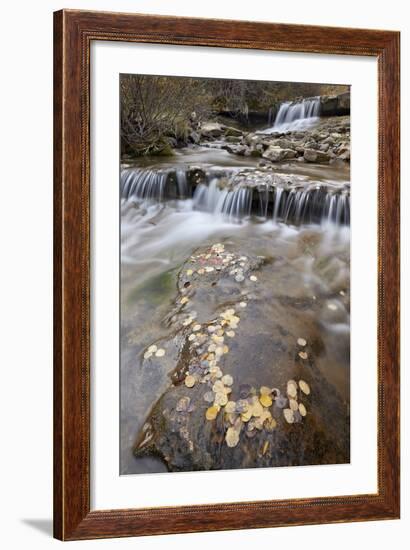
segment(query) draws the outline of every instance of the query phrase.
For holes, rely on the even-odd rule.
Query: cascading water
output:
[[[194,193],[193,200],[194,209],[209,212],[217,215],[221,215],[232,221],[238,221],[250,216],[252,212],[252,190],[244,187],[236,189],[230,190],[225,189],[219,186],[219,182],[217,178],[213,178],[208,185],[202,184],[197,187]]]
[[[229,191],[219,188],[217,178],[213,178],[208,185],[206,184],[200,184],[195,190],[193,198],[193,207],[197,210],[213,213],[222,212],[222,206]]]
[[[162,201],[164,198],[165,187],[167,178],[167,174],[161,171],[147,170],[123,170],[121,173],[121,197],[127,199],[132,198],[155,201]]]
[[[140,160],[139,165],[123,164],[121,175],[121,371],[123,406],[121,410],[121,467],[123,473],[148,473],[167,468],[150,455],[137,462],[132,451],[138,434],[152,410],[159,396],[170,389],[170,376],[179,360],[178,348],[189,355],[195,348],[189,333],[201,334],[184,322],[182,332],[174,330],[173,319],[189,315],[203,326],[220,311],[236,306],[236,295],[239,301],[238,312],[243,317],[238,334],[242,348],[229,343],[234,365],[243,365],[244,376],[234,379],[237,388],[242,380],[255,386],[277,383],[263,369],[265,364],[283,367],[289,362],[292,370],[307,362],[297,358],[295,362],[286,350],[305,350],[310,360],[315,348],[296,346],[295,336],[320,344],[320,353],[312,356],[317,372],[325,372],[330,381],[325,387],[325,398],[341,393],[344,402],[349,403],[349,380],[341,379],[342,368],[348,368],[349,350],[350,185],[348,171],[338,164],[318,165],[295,162],[287,164],[261,164],[261,158],[234,155],[222,150],[189,147],[189,151],[176,150],[171,159],[148,158]],[[232,254],[228,269],[219,271],[219,260],[211,256],[209,264],[205,252],[217,243],[222,243],[227,253]],[[255,278],[233,261],[255,257]],[[162,360],[159,355],[145,361],[146,350],[153,342],[165,350]],[[176,292],[183,283],[189,298],[185,307]],[[171,333],[192,347],[168,345]],[[255,365],[252,354],[255,346],[261,350],[261,363]],[[274,355],[265,361],[264,350],[272,350],[272,337],[275,345]],[[282,377],[284,383],[295,376],[293,370]],[[330,431],[335,432],[335,423],[328,421]],[[317,392],[317,376],[313,388]]]
[[[183,168],[178,168],[176,171],[176,177],[177,185],[178,197],[181,198],[188,198],[189,196],[189,191],[186,172]]]
[[[274,204],[273,213],[273,221],[276,222],[279,220],[279,215],[282,204],[282,197],[284,190],[284,189],[280,187],[276,187],[275,190]]]
[[[122,195],[123,199],[135,199],[151,202],[162,202],[167,199],[193,199],[185,206],[201,212],[206,212],[233,222],[237,222],[254,216],[262,220],[270,220],[292,225],[313,224],[321,224],[350,225],[350,202],[349,189],[346,185],[320,184],[298,179],[292,180],[283,176],[285,184],[278,183],[279,176],[257,172],[258,184],[254,183],[252,179],[254,172],[246,173],[235,171],[229,173],[211,170],[207,172],[204,181],[194,185],[188,182],[187,168],[178,167],[174,172],[148,169],[124,170],[121,175]]]
[[[315,123],[318,119],[320,112],[320,97],[315,97],[313,98],[307,98],[297,102],[285,102],[281,104],[277,113],[273,127],[271,127],[264,133],[290,131],[306,129]],[[270,120],[268,122],[269,126],[271,126]]]

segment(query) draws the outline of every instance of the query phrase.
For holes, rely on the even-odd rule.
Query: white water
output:
[[[161,203],[168,199],[185,199],[184,209],[211,213],[217,217],[221,217],[230,222],[238,222],[248,219],[253,215],[260,219],[296,225],[314,223],[345,225],[350,224],[350,200],[349,191],[344,184],[332,183],[320,184],[307,181],[301,186],[284,188],[280,186],[270,187],[264,184],[254,187],[235,184],[236,170],[228,176],[216,175],[211,171],[207,173],[207,182],[199,184],[191,191],[187,181],[186,172],[181,166],[176,171],[176,181],[172,182],[166,171],[151,169],[125,170],[121,173],[122,198],[139,202],[152,203]],[[233,185],[227,186],[226,177]],[[187,200],[192,193],[192,201]]]
[[[160,171],[148,170],[126,170],[121,173],[121,186],[122,190],[121,195],[126,198],[131,197],[135,197],[139,199],[154,200],[161,201],[164,197],[164,190],[166,182],[167,174]]]
[[[282,298],[297,297],[303,302],[317,300],[320,305],[311,308],[311,316],[322,329],[326,352],[318,360],[318,366],[335,385],[345,388],[347,353],[341,356],[339,350],[349,348],[349,310],[338,294],[340,287],[348,293],[349,275],[350,227],[333,222],[348,201],[342,192],[331,190],[321,195],[316,183],[307,182],[306,187],[295,189],[293,193],[279,186],[274,189],[273,211],[267,212],[267,196],[260,194],[259,212],[266,217],[249,216],[249,206],[252,202],[252,190],[248,188],[230,190],[219,188],[220,179],[210,172],[208,182],[197,186],[192,198],[167,199],[167,171],[155,167],[123,172],[122,178],[121,225],[121,473],[165,472],[165,467],[155,456],[136,460],[132,453],[133,445],[152,406],[169,384],[168,372],[152,371],[143,368],[139,361],[143,351],[152,342],[169,337],[169,330],[163,322],[175,297],[176,272],[197,248],[219,242],[238,247],[246,255],[259,254],[275,260],[257,299],[264,300],[268,309],[273,308]],[[318,205],[323,209],[322,224],[294,226],[292,219],[303,219],[310,206],[320,198]],[[182,198],[190,191],[185,170],[178,166],[176,185]],[[198,312],[198,319],[207,318],[205,305]],[[338,310],[330,310],[326,305],[330,299]],[[323,182],[323,186],[330,189],[332,184]],[[334,182],[335,189],[344,184]]]
[[[231,221],[238,221],[247,218],[251,215],[252,201],[252,191],[244,187],[232,190],[220,189],[218,186],[218,179],[214,177],[208,185],[202,184],[197,187],[194,193],[193,200],[193,205],[194,209],[212,213],[218,216],[222,216]]]
[[[248,239],[253,236],[266,237],[273,247],[279,246],[274,243],[278,240],[282,253],[305,233],[314,232],[322,237],[321,255],[331,254],[334,246],[349,247],[350,231],[349,226],[339,226],[333,223],[298,227],[276,222],[272,219],[268,219],[262,223],[256,223],[249,218],[245,219],[239,224],[213,211],[200,211],[196,209],[195,199],[182,201],[172,201],[164,204],[143,202],[138,204],[122,199],[121,204],[121,264],[125,274],[132,265],[142,266],[138,276],[140,282],[156,274],[177,266],[189,256],[195,248],[212,239],[233,239],[246,247]],[[311,259],[308,255],[304,269],[311,272]],[[135,272],[131,270],[133,277],[129,284],[134,285]]]
[[[304,130],[311,127],[319,120],[320,104],[320,98],[318,97],[305,99],[299,102],[283,102],[280,106],[273,126],[264,131],[264,133],[281,132],[300,130]],[[268,123],[270,127],[271,123],[269,119]]]

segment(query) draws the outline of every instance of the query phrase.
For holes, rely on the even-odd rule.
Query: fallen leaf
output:
[[[302,392],[309,396],[310,393],[310,387],[304,380],[300,380],[299,382],[299,386]]]
[[[217,416],[219,412],[220,408],[214,405],[213,405],[206,410],[206,414],[205,415],[207,420],[214,420]]]
[[[195,385],[196,381],[195,377],[191,375],[187,375],[185,379],[185,385],[189,388],[193,387]]]
[[[292,410],[288,408],[287,408],[283,410],[283,413],[285,418],[288,423],[294,423],[294,415]]]
[[[300,413],[302,417],[306,416],[307,412],[306,408],[303,403],[300,403],[299,406],[299,413]]]
[[[265,407],[270,407],[272,404],[272,400],[270,396],[265,394],[262,394],[259,399],[261,404]]]

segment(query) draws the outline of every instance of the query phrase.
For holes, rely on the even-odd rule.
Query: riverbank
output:
[[[342,161],[350,162],[350,115],[340,115],[336,113],[345,113],[350,111],[350,94],[341,94],[341,96],[307,99],[297,102],[286,102],[269,113],[265,124],[252,130],[238,123],[234,126],[221,122],[221,117],[216,120],[202,121],[194,124],[191,120],[191,126],[186,133],[186,139],[182,141],[169,137],[167,153],[170,157],[180,146],[196,146],[221,148],[235,155],[261,158],[260,165],[280,162],[284,160],[312,163],[331,164]],[[123,155],[122,162],[126,163],[136,159],[131,155]],[[320,116],[320,112],[326,112],[327,116]],[[160,156],[168,156],[163,150]],[[222,120],[227,120],[227,115]]]

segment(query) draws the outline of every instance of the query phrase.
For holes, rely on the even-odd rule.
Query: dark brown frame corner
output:
[[[54,14],[54,382],[54,536],[65,540],[279,526],[398,518],[400,505],[399,486],[399,227],[399,50],[400,36],[398,32],[261,23],[63,10]],[[144,509],[90,511],[90,338],[89,334],[90,312],[89,276],[90,252],[89,105],[90,45],[93,40],[138,42],[332,54],[371,56],[377,58],[379,90],[378,233],[378,494],[335,497]]]

